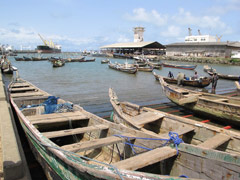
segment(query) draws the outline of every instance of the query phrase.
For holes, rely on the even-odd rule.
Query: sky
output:
[[[53,42],[62,46],[62,51],[70,51],[99,50],[101,46],[122,42],[133,42],[133,28],[138,26],[145,27],[144,37],[144,41],[157,41],[162,44],[165,45],[177,42],[183,42],[188,33],[188,28],[192,28],[192,34],[197,36],[199,28],[202,34],[207,34],[218,37],[222,36],[221,41],[240,41],[240,0],[170,0],[166,1],[158,0],[123,0],[119,1],[115,0],[0,0],[1,13],[0,28],[0,44],[8,44],[13,45],[15,49],[19,49],[23,46],[23,49],[34,49],[38,45],[44,44],[38,35],[39,33],[45,40],[52,40]]]

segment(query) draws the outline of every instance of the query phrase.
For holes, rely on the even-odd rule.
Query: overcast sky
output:
[[[202,34],[209,34],[213,36],[222,36],[222,41],[240,41],[240,0],[171,0],[167,1],[157,0],[123,0],[119,1],[115,0],[0,0],[1,13],[0,28],[0,44],[10,44],[19,50],[21,45],[26,47],[30,45],[33,50],[37,45],[43,44],[37,33],[39,33],[45,38],[61,45],[63,51],[74,51],[99,49],[101,46],[119,42],[133,42],[133,27],[140,26],[145,27],[144,37],[144,41],[157,41],[164,45],[176,42],[182,42],[188,34],[188,27],[192,28],[192,34],[197,36],[199,28]]]

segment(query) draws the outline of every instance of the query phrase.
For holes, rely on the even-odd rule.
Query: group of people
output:
[[[216,72],[215,72],[212,77],[211,79],[212,83],[212,93],[215,93],[218,79],[218,76]],[[177,80],[177,85],[179,85],[177,86],[182,85],[182,81],[185,79],[188,80],[190,79],[186,77],[184,73],[180,72],[179,72],[176,78]],[[199,76],[196,70],[193,77],[191,77],[191,80],[195,80],[199,79]],[[174,78],[174,76],[172,72],[170,71],[169,70],[168,77],[170,78]]]

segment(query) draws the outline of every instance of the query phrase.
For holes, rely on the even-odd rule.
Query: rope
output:
[[[180,143],[184,143],[182,139],[180,138],[179,137],[178,133],[172,132],[170,131],[168,135],[169,135],[169,139],[152,138],[146,138],[136,137],[132,137],[120,135],[115,134],[114,136],[122,138],[127,138],[127,142],[124,143],[128,145],[129,145],[133,151],[135,155],[135,153],[136,153],[134,149],[134,147],[136,147],[147,150],[153,150],[150,148],[141,146],[132,144],[130,141],[132,139],[137,139],[150,140],[154,140],[167,141],[162,145],[161,145],[162,147],[165,146],[171,142],[174,144],[177,151],[177,155],[179,154],[178,147],[178,146]]]

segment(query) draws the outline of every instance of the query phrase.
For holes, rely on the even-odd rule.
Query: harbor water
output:
[[[128,74],[108,68],[108,64],[101,64],[101,60],[106,59],[105,57],[96,57],[96,62],[74,62],[66,63],[64,67],[53,68],[50,61],[16,61],[14,57],[8,57],[13,66],[17,67],[21,78],[29,81],[41,89],[51,94],[80,105],[89,111],[97,114],[100,112],[111,109],[108,94],[108,90],[111,86],[115,91],[121,101],[127,101],[142,105],[154,104],[169,101],[163,93],[160,84],[155,79],[151,72],[142,72],[140,71],[135,74]],[[169,71],[173,72],[174,76],[177,76],[178,72],[182,72],[186,74],[186,76],[193,76],[196,70],[200,76],[208,76],[208,74],[203,71],[203,66],[206,64],[192,63],[187,63],[190,64],[197,64],[195,71],[170,68],[154,69],[155,72],[160,75],[167,76]],[[233,74],[237,75],[240,74],[240,66],[234,66],[214,64],[208,64],[217,70],[217,72],[225,74]],[[235,89],[234,81],[224,80],[219,79],[217,86],[217,93],[222,91]],[[59,54],[48,54],[42,55],[49,57],[54,56],[67,58],[65,53]],[[123,63],[127,60],[123,59],[110,58],[110,62],[116,62]],[[68,54],[68,57],[76,57],[81,55],[76,53],[77,54]],[[35,54],[21,54],[20,57],[23,56],[31,57]],[[211,84],[203,90],[211,91]],[[179,64],[187,64],[183,62],[170,62],[168,63]],[[132,63],[135,61],[127,59],[128,63]],[[85,59],[89,59],[93,57],[85,57]],[[199,92],[203,89],[198,88]],[[9,82],[11,77],[9,75]]]

